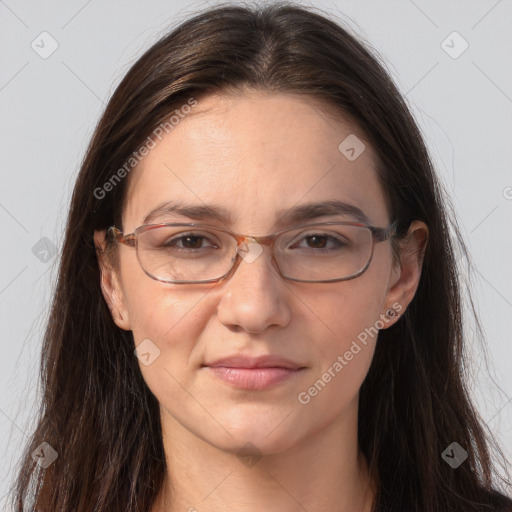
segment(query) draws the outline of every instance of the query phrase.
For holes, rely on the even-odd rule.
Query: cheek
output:
[[[317,325],[318,333],[322,332],[323,336],[317,336],[317,340],[323,352],[333,354],[350,349],[352,341],[357,340],[364,342],[366,337],[369,346],[376,336],[364,335],[369,332],[375,333],[376,322],[380,319],[381,307],[383,296],[378,284],[373,280],[373,287],[370,280],[363,279],[364,275],[356,279],[336,284],[330,284],[331,288],[326,288],[324,293],[319,293],[310,302],[311,306],[309,316],[311,325]]]
[[[144,341],[157,355],[152,364],[147,366],[140,362],[141,370],[148,384],[166,369],[178,380],[185,376],[187,371],[190,355],[196,342],[208,319],[208,313],[205,309],[205,303],[202,299],[206,292],[198,290],[192,291],[179,285],[167,285],[148,278],[145,274],[139,279],[133,279],[127,289],[127,305],[136,349]]]
[[[147,350],[141,348],[146,344],[157,356],[151,355],[150,364],[145,364],[144,358],[139,357],[139,366],[144,381],[161,406],[177,419],[183,414],[181,421],[186,424],[188,417],[200,417],[205,412],[197,408],[197,402],[191,398],[189,389],[193,388],[191,377],[197,375],[193,353],[201,333],[204,329],[210,313],[202,300],[204,293],[193,293],[175,289],[162,288],[156,283],[146,288],[141,287],[132,303],[133,329],[134,340],[139,354],[145,354]],[[192,397],[201,396],[196,390]]]
[[[314,334],[312,346],[315,360],[318,364],[311,370],[307,388],[300,390],[305,393],[303,403],[309,398],[313,406],[309,410],[313,415],[329,409],[333,417],[353,400],[366,376],[372,360],[380,324],[376,322],[380,319],[382,294],[377,282],[371,279],[363,279],[364,275],[359,278],[333,285],[323,293],[316,295],[309,314],[310,332]]]
[[[122,268],[123,295],[130,319],[130,327],[134,336],[135,346],[148,337],[163,350],[161,346],[169,336],[179,338],[184,327],[192,328],[186,317],[195,315],[194,306],[199,300],[195,293],[186,292],[186,287],[158,282],[146,275],[140,266],[134,252],[125,256]]]

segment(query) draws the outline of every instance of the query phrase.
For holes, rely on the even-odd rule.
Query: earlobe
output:
[[[410,226],[406,238],[401,244],[399,269],[397,270],[398,276],[389,289],[385,301],[386,307],[383,313],[389,319],[390,315],[386,314],[392,309],[399,314],[394,314],[391,318],[392,320],[388,326],[396,322],[399,316],[403,315],[406,309],[414,297],[420,281],[425,253],[428,241],[428,228],[426,224],[421,221],[413,221]]]
[[[102,293],[111,313],[113,319],[117,326],[125,330],[130,330],[129,315],[124,301],[122,289],[116,271],[112,266],[105,251],[106,246],[105,239],[106,230],[94,231],[94,241],[100,275],[100,285]]]

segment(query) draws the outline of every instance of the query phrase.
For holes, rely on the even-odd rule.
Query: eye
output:
[[[206,248],[202,245],[204,241],[211,240],[206,236],[201,234],[193,233],[188,233],[178,236],[174,237],[168,240],[162,244],[163,247],[170,248],[175,247],[180,250],[196,250]],[[219,246],[214,242],[207,247],[213,248],[217,248]]]
[[[343,241],[339,235],[335,236],[325,233],[312,233],[307,235],[301,235],[302,237],[299,241],[305,242],[306,246],[300,244],[300,248],[312,249],[321,252],[325,252],[342,249],[342,248],[347,246],[348,244]],[[296,242],[291,248],[298,246]]]

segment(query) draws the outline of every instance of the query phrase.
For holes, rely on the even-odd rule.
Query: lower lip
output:
[[[258,368],[246,368],[220,367],[207,367],[212,371],[214,375],[226,382],[243,389],[252,390],[262,390],[268,388],[293,376],[299,373],[301,369],[292,369],[280,367]]]

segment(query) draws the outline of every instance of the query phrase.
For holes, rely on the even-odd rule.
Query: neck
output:
[[[236,453],[218,449],[195,435],[185,428],[166,412],[162,413],[163,435],[167,466],[166,480],[151,512],[204,512],[244,510],[248,512],[259,512],[263,510],[280,510],[286,512],[303,512],[307,510],[324,510],[340,512],[371,512],[376,488],[370,477],[366,459],[359,450],[357,440],[357,406],[320,431],[285,451],[242,460]]]

